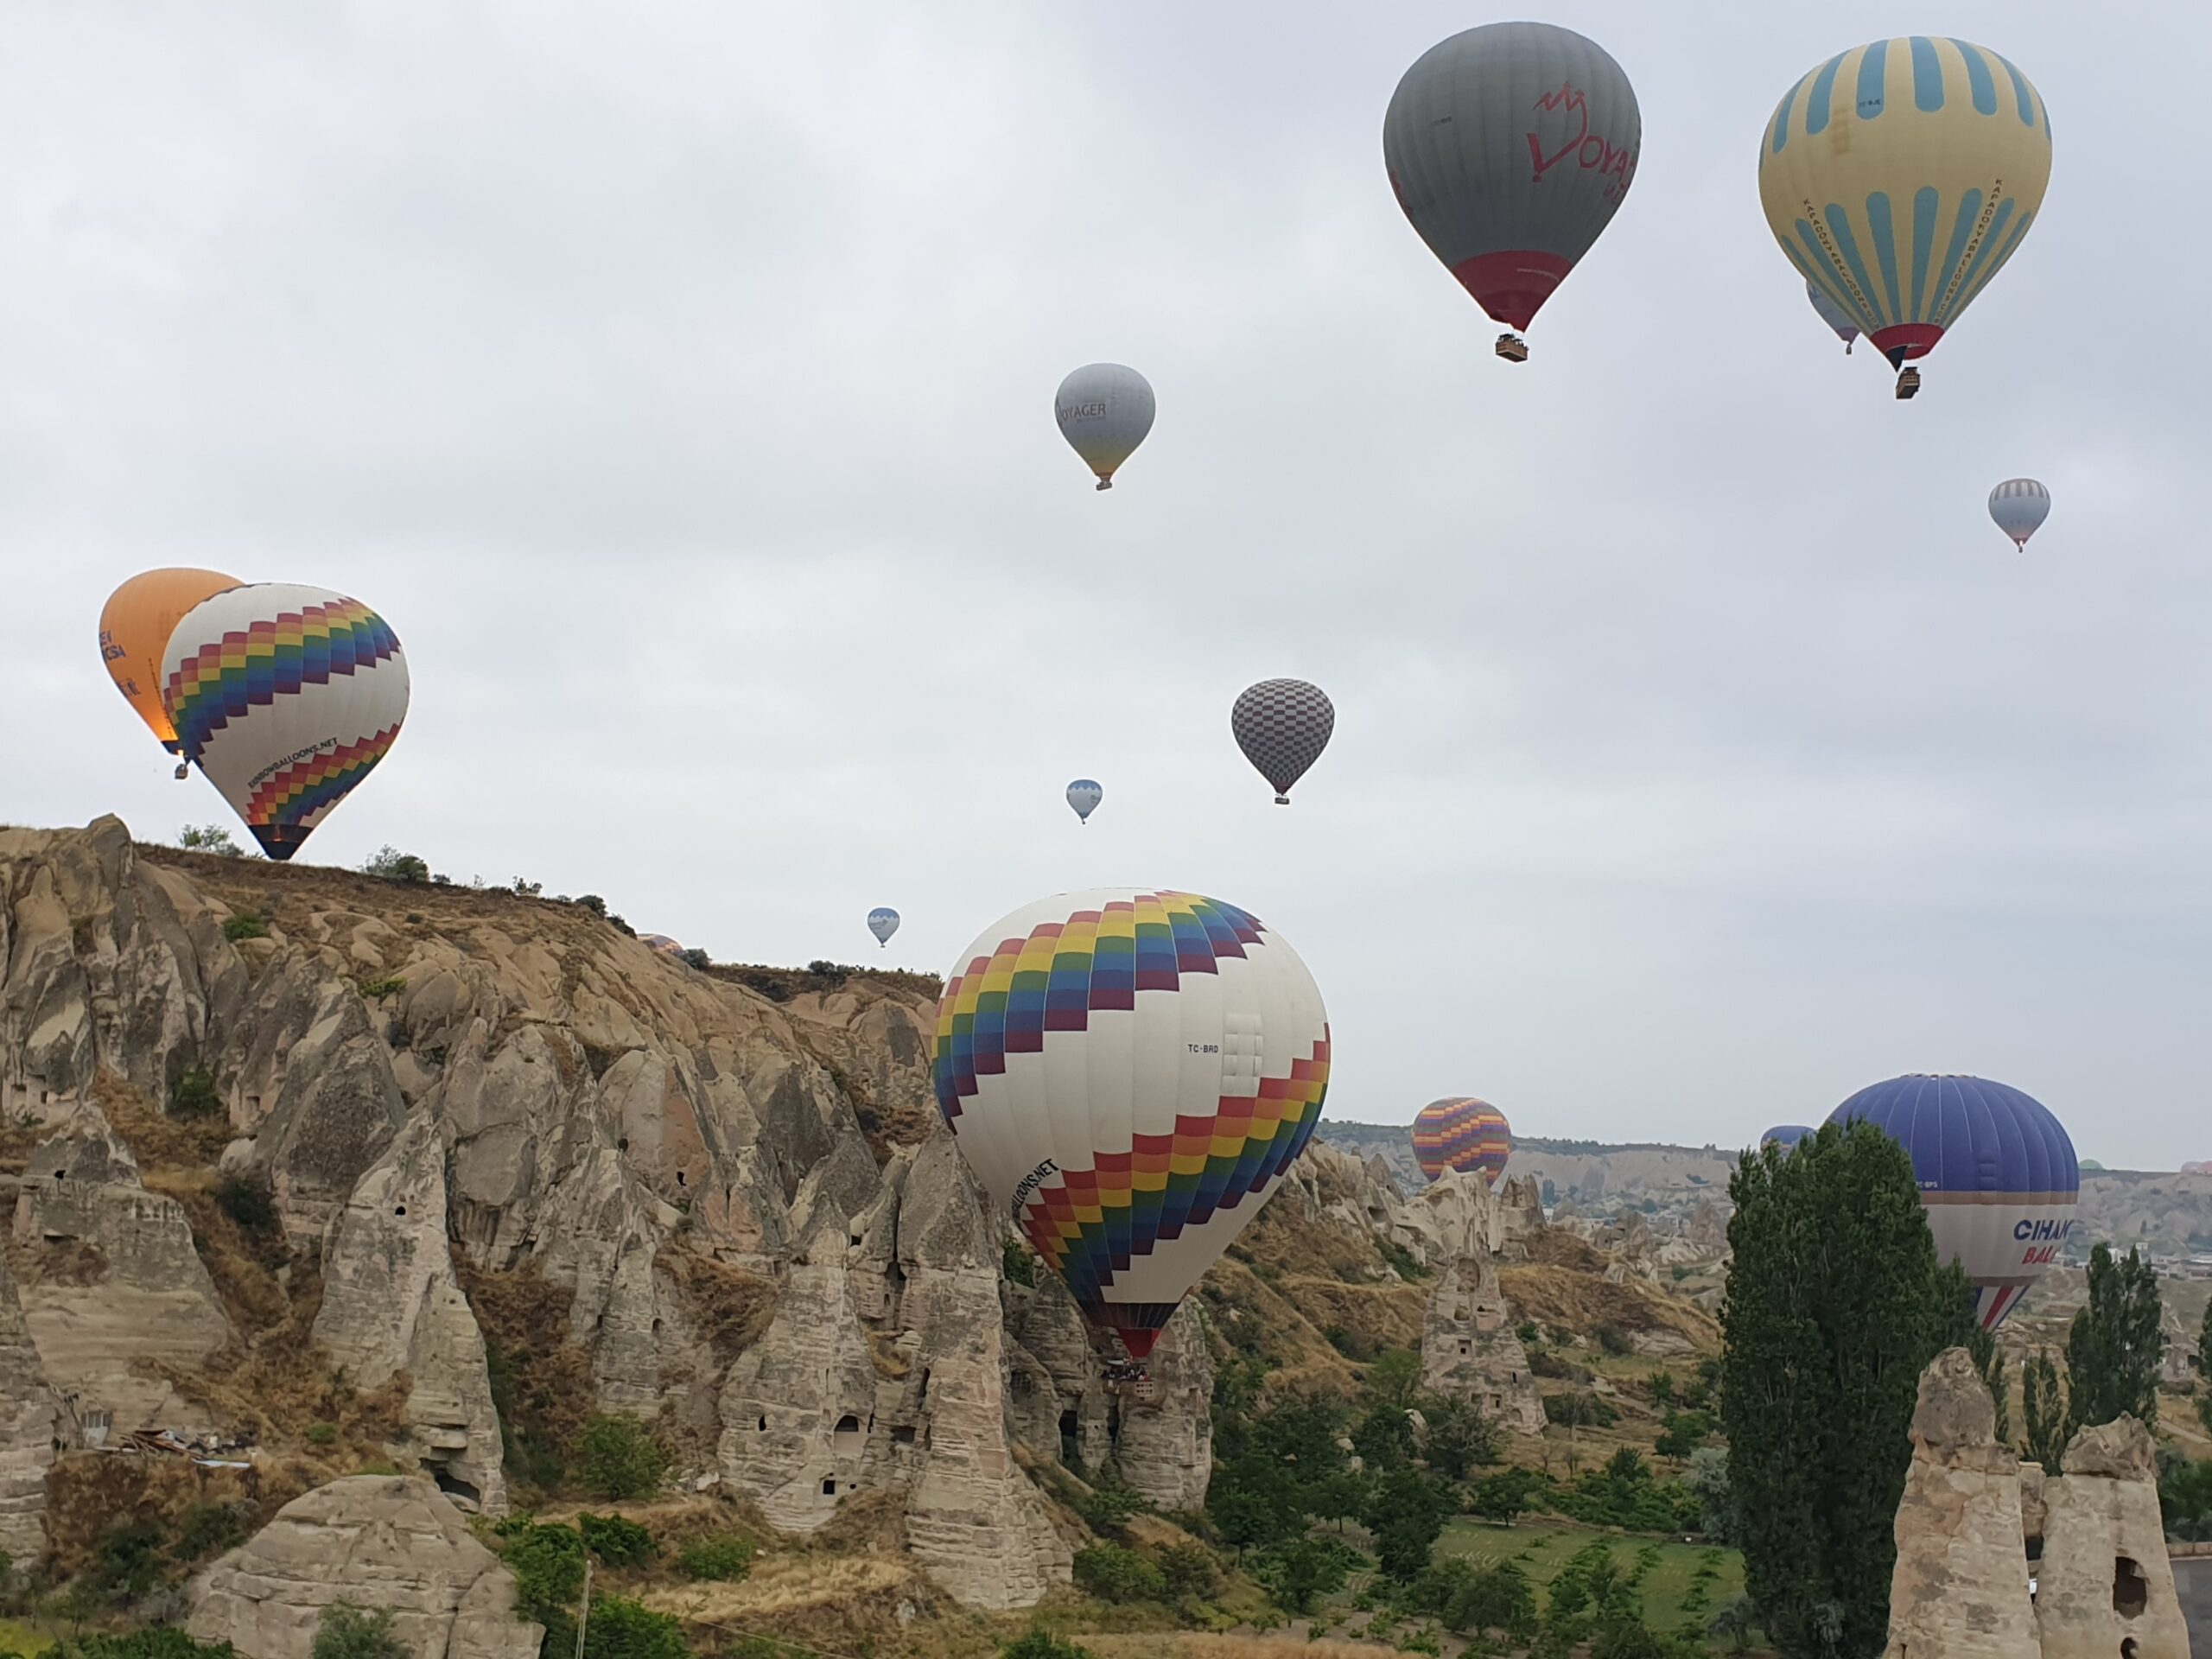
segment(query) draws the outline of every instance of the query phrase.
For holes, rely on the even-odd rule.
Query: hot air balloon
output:
[[[359,601],[325,589],[288,582],[238,587],[201,602],[181,620],[163,652],[162,696],[185,757],[208,777],[272,860],[289,860],[322,817],[381,761],[397,738],[408,707],[410,683],[406,661],[390,626]]]
[[[1808,278],[1805,286],[1808,297],[1817,315],[1844,343],[1847,354],[1851,354],[1853,345],[1860,332],[1850,316]]]
[[[1797,1125],[1780,1125],[1767,1128],[1760,1136],[1759,1144],[1762,1147],[1770,1144],[1777,1145],[1787,1150],[1794,1147],[1800,1141],[1814,1135],[1816,1131],[1811,1126]]]
[[[1247,759],[1275,789],[1275,804],[1288,805],[1288,791],[1320,756],[1333,730],[1333,706],[1318,687],[1300,680],[1284,678],[1262,681],[1246,689],[1234,703],[1231,719],[1233,734]]]
[[[137,713],[170,753],[180,752],[176,734],[162,701],[162,652],[182,615],[209,597],[240,585],[237,578],[196,568],[169,568],[144,572],[126,581],[108,599],[99,619],[99,645],[108,672]],[[180,765],[177,776],[186,777],[188,768]]]
[[[1067,802],[1081,821],[1087,823],[1088,817],[1103,799],[1103,789],[1096,781],[1086,779],[1078,779],[1069,783],[1065,793]]]
[[[1446,1097],[1424,1106],[1413,1125],[1412,1137],[1415,1158],[1425,1175],[1433,1182],[1448,1168],[1464,1173],[1480,1173],[1487,1185],[1494,1185],[1504,1170],[1511,1149],[1510,1126],[1501,1112],[1487,1103],[1475,1097]]]
[[[1116,364],[1097,363],[1076,369],[1063,380],[1055,396],[1055,415],[1064,438],[1098,477],[1097,491],[1111,489],[1113,475],[1145,439],[1154,423],[1156,404],[1154,391],[1146,378],[1134,369]]]
[[[1094,1327],[1119,1332],[1130,1354],[1141,1361],[1182,1298],[1258,1210],[1316,1126],[1329,1074],[1329,1033],[1321,998],[1303,963],[1281,937],[1236,906],[1194,894],[1112,887],[1059,895],[1017,910],[980,933],[948,975],[938,1013],[932,1076],[940,1110],[976,1176],[1066,1285]]]
[[[1465,30],[1433,47],[1406,72],[1391,98],[1382,129],[1385,165],[1399,204],[1418,234],[1489,315],[1514,331],[1522,329],[1606,227],[1632,183],[1641,145],[1640,114],[1633,89],[1618,63],[1597,44],[1570,30],[1542,22],[1493,23]],[[1496,344],[1500,357],[1524,361],[1527,346],[1510,332]]]
[[[2049,490],[2037,480],[2012,479],[1999,484],[1991,493],[1987,507],[1993,521],[2023,551],[2031,537],[2048,518],[2051,505]]]
[[[2016,67],[1992,51],[1955,39],[1918,36],[1880,41],[1840,54],[1808,73],[1786,92],[1762,136],[1758,172],[1761,199],[1771,230],[1794,266],[1858,327],[1899,371],[1898,397],[1913,396],[1919,373],[1904,366],[1929,351],[2015,251],[2035,219],[2049,178],[2052,154],[2049,123],[2039,95]]]
[[[644,933],[637,936],[639,942],[646,945],[657,952],[671,956],[681,956],[683,948],[678,941],[671,937],[657,933]]]
[[[898,930],[900,925],[900,916],[894,909],[880,906],[869,912],[867,920],[868,928],[878,940],[880,945],[887,944],[888,940]]]
[[[1827,1121],[1841,1126],[1862,1119],[1885,1131],[1910,1153],[1939,1261],[1958,1260],[1975,1290],[1978,1322],[1992,1330],[2018,1305],[2026,1288],[2051,1266],[2073,1228],[2080,1181],[2075,1150],[2064,1128],[2049,1109],[2018,1089],[1969,1077],[1910,1075],[1865,1088],[1836,1108]]]

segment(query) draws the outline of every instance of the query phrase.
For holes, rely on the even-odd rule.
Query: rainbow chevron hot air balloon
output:
[[[2051,131],[2040,94],[2011,62],[1988,49],[1948,37],[1911,36],[1874,42],[1839,54],[1802,77],[1786,93],[1763,131],[1758,170],[1761,200],[1772,232],[1797,270],[1897,367],[1929,352],[2017,250],[2037,216],[2050,173]]]
[[[1436,1180],[1447,1167],[1463,1173],[1480,1173],[1488,1185],[1494,1185],[1504,1170],[1511,1148],[1510,1126],[1501,1112],[1486,1102],[1472,1097],[1447,1097],[1433,1102],[1421,1110],[1411,1129],[1416,1160],[1429,1180]]]
[[[948,976],[938,1008],[933,1070],[936,1098],[962,1152],[983,1185],[1065,1282],[1092,1325],[1116,1332],[1141,1361],[1184,1296],[1259,1209],[1317,1124],[1329,1073],[1329,1032],[1320,995],[1304,964],[1282,938],[1237,907],[1192,893],[1114,887],[1065,894],[1022,907],[982,931]]]

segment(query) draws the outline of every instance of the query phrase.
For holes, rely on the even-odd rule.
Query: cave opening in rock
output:
[[[629,1143],[626,1135],[618,1139],[618,1152],[625,1153],[628,1150]]]
[[[1058,1423],[1061,1462],[1072,1466],[1079,1462],[1079,1427],[1077,1414],[1072,1409],[1060,1414]]]
[[[2122,1555],[2115,1559],[2112,1601],[2114,1612],[2131,1618],[2141,1615],[2148,1605],[2148,1580],[2139,1564],[2131,1558]]]
[[[2039,1562],[2043,1554],[2044,1540],[2041,1535],[2029,1535],[2025,1540],[2025,1559],[2031,1563]]]
[[[395,1217],[404,1217],[408,1212],[404,1204],[401,1204],[395,1206],[394,1212]]]
[[[444,1465],[432,1465],[431,1469],[437,1489],[450,1497],[463,1502],[471,1509],[480,1509],[481,1495],[478,1487],[454,1474]]]
[[[677,1184],[681,1187],[686,1186],[686,1173],[680,1169],[676,1172]]]
[[[917,1430],[913,1425],[900,1424],[893,1426],[892,1438],[895,1445],[913,1446],[917,1441]]]
[[[765,1414],[760,1414],[757,1421],[757,1432],[766,1433],[768,1427]]]
[[[2121,1659],[2138,1659],[2139,1649],[2136,1638],[2130,1637],[2123,1638],[2120,1647]]]
[[[835,1496],[836,1488],[835,1476],[824,1478],[821,1484],[821,1491],[823,1496]]]
[[[856,1455],[861,1451],[862,1437],[857,1415],[848,1414],[838,1419],[833,1432],[833,1451],[841,1456]]]

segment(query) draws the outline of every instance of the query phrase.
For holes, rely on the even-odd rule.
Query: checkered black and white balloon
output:
[[[1330,699],[1318,687],[1297,679],[1281,678],[1260,682],[1241,693],[1234,706],[1231,720],[1233,734],[1247,758],[1275,790],[1277,804],[1288,804],[1288,790],[1318,760],[1332,734],[1334,714]]]

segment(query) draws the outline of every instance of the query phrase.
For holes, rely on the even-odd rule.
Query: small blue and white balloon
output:
[[[869,912],[867,920],[868,929],[879,941],[880,945],[886,944],[900,925],[900,915],[893,908],[879,906]]]
[[[2018,478],[2002,482],[1992,491],[1988,505],[1992,519],[2023,550],[2030,538],[2049,517],[2051,506],[2050,492],[2040,482],[2031,479]]]
[[[1085,822],[1103,799],[1103,789],[1096,781],[1087,779],[1078,779],[1070,783],[1065,792],[1067,802],[1081,820]]]

